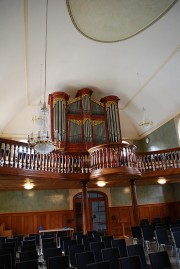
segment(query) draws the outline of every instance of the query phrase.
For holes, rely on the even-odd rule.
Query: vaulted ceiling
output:
[[[89,86],[94,92],[92,97],[99,99],[107,95],[115,95],[120,98],[119,105],[122,133],[123,139],[139,139],[146,134],[138,124],[142,119],[142,108],[145,107],[154,124],[147,132],[151,132],[180,113],[180,36],[179,32],[180,26],[180,1],[161,1],[167,4],[167,12],[160,1],[151,1],[147,2],[146,6],[141,5],[144,1],[136,0],[133,6],[131,1],[113,1],[103,0],[93,1],[83,0],[73,1],[49,0],[48,5],[47,38],[47,67],[46,74],[47,84],[45,98],[47,102],[49,92],[64,91],[74,98],[77,90]],[[0,113],[1,117],[0,124],[0,137],[18,139],[26,139],[28,133],[37,128],[32,121],[32,116],[38,113],[40,101],[44,98],[44,78],[46,11],[46,0],[0,0]],[[120,13],[115,13],[115,7],[119,7],[119,2],[123,5]],[[71,10],[75,12],[76,17],[72,21]],[[125,21],[118,20],[124,13]],[[153,14],[157,9],[160,14]],[[69,4],[72,10],[68,9],[67,4]],[[90,31],[90,38],[86,37]],[[144,21],[147,16],[149,21]],[[120,37],[119,27],[122,32]],[[126,37],[124,31],[128,32]]]

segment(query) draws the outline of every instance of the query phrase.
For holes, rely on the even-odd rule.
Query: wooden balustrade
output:
[[[134,167],[136,164],[135,146],[124,143],[112,143],[110,144],[106,144],[94,147],[90,149],[89,148],[89,152],[91,157],[91,169],[94,170],[106,168],[128,167]]]
[[[90,169],[89,154],[87,153],[64,153],[56,151],[46,155],[36,153],[33,148],[29,147],[27,144],[9,140],[4,140],[0,139],[0,167],[10,167],[28,169],[34,170],[45,171],[60,173],[90,173]]]
[[[137,167],[141,173],[161,170],[165,170],[169,168],[180,168],[180,148],[176,148],[165,150],[156,151],[141,153],[135,153],[135,147],[136,146],[124,143],[113,143],[100,145],[89,149],[89,152],[72,152],[70,153],[58,151],[58,150],[46,155],[36,153],[33,148],[28,146],[28,144],[10,140],[0,139],[0,167],[9,167],[26,169],[62,173],[85,173],[89,174],[91,171],[106,168],[121,168],[125,167],[130,168]]]
[[[169,149],[165,150],[155,151],[143,153],[138,153],[136,154],[137,162],[138,169],[142,172],[148,172],[161,170],[165,170],[169,168],[180,168],[180,148],[172,148],[174,149]]]

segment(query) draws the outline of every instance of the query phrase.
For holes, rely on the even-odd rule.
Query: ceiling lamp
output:
[[[29,178],[26,178],[25,181],[24,188],[28,190],[32,189],[33,187],[34,189],[34,184],[31,182]]]
[[[149,129],[149,126],[150,128],[153,124],[153,122],[148,116],[145,108],[143,107],[142,111],[143,117],[142,122],[139,123],[139,126],[143,128],[145,130]]]
[[[163,177],[159,177],[157,181],[159,184],[164,184],[168,181]]]
[[[104,187],[106,185],[105,181],[98,181],[97,183],[98,187]]]
[[[47,78],[46,80],[47,60],[47,31],[48,11],[48,0],[47,0],[46,5],[46,18],[45,37],[45,71],[44,69],[45,74],[44,93],[44,100],[43,105],[41,109],[41,114],[40,119],[41,127],[39,132],[38,130],[38,136],[35,138],[33,134],[33,133],[30,135],[28,135],[28,143],[33,146],[34,146],[35,151],[40,154],[47,154],[51,152],[55,149],[55,145],[52,141],[49,136],[48,126],[49,121],[48,118],[49,114],[49,110],[47,106],[45,101],[46,93],[46,86]]]

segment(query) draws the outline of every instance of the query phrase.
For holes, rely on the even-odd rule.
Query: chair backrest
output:
[[[66,269],[70,267],[69,260],[69,256],[66,255],[64,256],[49,257],[48,259],[47,266],[48,269]]]
[[[172,233],[174,243],[177,249],[180,249],[180,231],[176,231]]]
[[[12,249],[12,247],[10,248],[0,248],[0,255],[9,254],[11,255],[12,267],[13,269],[15,267],[16,255],[15,257],[16,253],[14,246]]]
[[[102,249],[106,248],[105,247],[105,243],[102,241],[98,242],[91,242],[90,245],[90,251],[93,251],[94,253],[96,263],[97,262],[101,261],[103,260],[102,255]]]
[[[32,244],[36,245],[36,240],[34,239],[30,240],[23,240],[21,243],[21,245],[34,245]]]
[[[59,248],[49,248],[51,249],[46,249],[45,251],[44,258],[47,262],[48,258],[52,257],[61,256],[62,256],[62,250]]]
[[[77,266],[76,255],[78,253],[84,252],[85,250],[84,245],[80,244],[78,245],[69,245],[69,256],[71,265],[75,267]]]
[[[163,229],[159,229],[155,230],[155,234],[157,241],[159,245],[164,244],[165,244],[165,245],[169,243],[169,239],[168,235],[167,230],[162,228]]]
[[[77,241],[74,239],[69,239],[71,240],[67,240],[63,241],[63,248],[65,255],[68,255],[69,253],[69,245],[77,245]]]
[[[21,245],[22,240],[23,242],[24,236],[23,234],[19,234],[17,235],[13,235],[13,238],[16,238],[18,242],[18,246],[22,246]]]
[[[119,249],[116,247],[111,248],[113,247],[109,248],[102,249],[102,256],[104,261],[109,261],[110,263],[110,268],[113,269],[119,269],[119,264],[118,260],[120,257]]]
[[[86,268],[89,269],[110,269],[110,266],[109,261],[99,261],[101,262],[90,263],[92,264],[87,264]]]
[[[69,236],[63,236],[65,237],[61,237],[57,238],[59,239],[59,246],[64,252],[63,246],[64,248],[64,243],[62,242],[69,240],[71,240],[71,237]]]
[[[17,251],[18,249],[18,239],[16,238],[7,238],[6,240],[6,244],[9,243],[13,242],[12,246],[13,245],[14,245]]]
[[[47,249],[52,248],[56,248],[57,246],[56,242],[45,242],[44,244],[43,242],[42,249],[44,255],[46,250]]]
[[[141,239],[142,238],[142,234],[141,227],[139,226],[131,226],[131,231],[133,239]]]
[[[26,261],[39,259],[38,258],[37,250],[33,250],[33,251],[20,252],[19,255],[19,257],[20,261]]]
[[[14,268],[12,264],[12,259],[10,254],[0,254],[0,263],[5,265],[5,267],[6,269],[10,269]]]
[[[141,269],[143,268],[141,262],[140,258],[137,254],[136,256],[124,257],[119,258],[119,264],[121,269]]]
[[[127,248],[128,256],[135,256],[139,255],[140,257],[141,262],[143,266],[146,266],[147,265],[146,258],[143,246],[142,244],[137,244],[133,245],[128,245]]]
[[[94,263],[95,261],[95,259],[93,251],[88,251],[86,252],[76,253],[77,268],[80,269],[85,269],[87,265],[87,264]]]
[[[0,264],[0,269],[6,269],[5,264]]]
[[[20,246],[20,252],[31,251],[36,250],[36,245],[32,244],[34,245],[26,245]]]
[[[167,251],[158,251],[160,252],[155,252],[149,253],[150,264],[151,264],[152,269],[157,269],[172,268],[171,265],[169,257]]]
[[[154,241],[154,230],[152,225],[144,225],[146,226],[142,226],[142,231],[143,239],[146,241],[150,241],[150,242]]]
[[[111,248],[111,242],[114,238],[113,239],[113,235],[104,235],[106,236],[101,236],[101,242],[102,240],[105,244],[106,248]]]
[[[36,245],[39,245],[39,234],[37,233],[30,233],[29,235],[30,237],[34,237],[36,240]]]
[[[112,247],[117,247],[119,249],[120,257],[127,257],[127,251],[126,242],[124,238],[120,238],[122,239],[114,239],[111,241],[112,245]]]
[[[38,269],[38,260],[29,260],[31,261],[27,261],[17,262],[16,265],[16,269]]]

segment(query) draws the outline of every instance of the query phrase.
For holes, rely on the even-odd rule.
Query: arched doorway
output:
[[[90,230],[95,230],[101,232],[106,232],[108,229],[108,221],[107,223],[108,217],[108,201],[107,196],[103,192],[95,191],[88,191],[88,204],[89,212],[90,226]],[[76,194],[73,199],[73,203],[75,218],[74,216],[75,222],[75,229],[78,233],[78,231],[82,231],[82,192]]]

